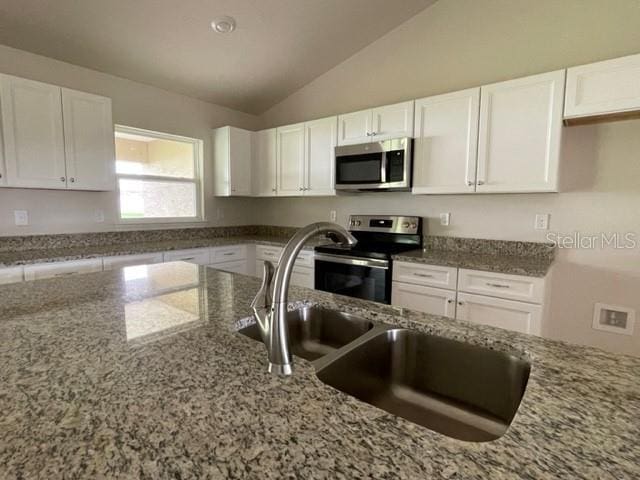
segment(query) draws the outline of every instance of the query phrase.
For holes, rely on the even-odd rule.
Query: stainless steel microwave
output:
[[[335,160],[336,164],[335,173],[336,183],[335,187],[337,190],[368,191],[393,190],[406,191],[411,189],[412,138],[401,138],[363,144],[335,147]]]

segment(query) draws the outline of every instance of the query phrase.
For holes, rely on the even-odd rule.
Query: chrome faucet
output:
[[[342,243],[353,245],[358,242],[348,231],[339,225],[327,222],[318,222],[303,227],[290,239],[284,248],[275,269],[272,263],[268,261],[264,262],[262,284],[251,305],[257,323],[259,327],[262,339],[267,348],[269,363],[269,372],[281,375],[292,375],[292,359],[288,336],[288,327],[286,322],[289,284],[296,257],[308,239],[320,233],[328,233],[333,235]]]

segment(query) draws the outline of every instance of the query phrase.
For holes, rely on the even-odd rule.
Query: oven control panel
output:
[[[421,217],[409,216],[383,216],[361,215],[353,215],[349,217],[348,229],[351,231],[361,231],[415,235],[421,231]]]

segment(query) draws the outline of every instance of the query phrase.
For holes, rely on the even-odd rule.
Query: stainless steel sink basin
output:
[[[333,352],[363,335],[375,326],[372,322],[352,315],[336,311],[317,307],[309,307],[289,312],[287,316],[292,353],[302,358],[312,361]],[[255,340],[261,341],[260,330],[255,324],[240,330],[240,333]]]
[[[378,332],[372,332],[362,339],[337,353],[316,362],[317,375],[322,382],[365,402],[445,435],[462,440],[479,442],[497,439],[505,433],[517,410],[526,387],[530,370],[530,364],[511,355],[453,340],[404,329],[388,329]]]

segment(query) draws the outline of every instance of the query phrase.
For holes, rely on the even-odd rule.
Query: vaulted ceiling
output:
[[[0,4],[0,43],[13,47],[123,77],[250,113],[261,113],[428,6],[436,0],[108,0],[3,0]],[[225,35],[213,33],[209,22],[222,14],[236,18],[237,30]]]

